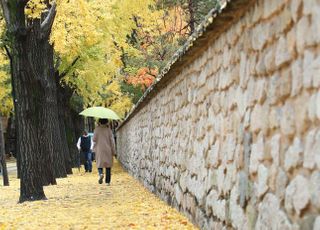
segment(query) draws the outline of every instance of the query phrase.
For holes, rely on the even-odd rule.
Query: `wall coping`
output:
[[[255,0],[222,0],[221,7],[218,11],[214,9],[210,11],[201,24],[197,27],[195,31],[188,39],[183,46],[178,49],[164,68],[155,80],[153,84],[148,88],[140,99],[133,107],[130,112],[119,126],[119,130],[126,123],[150,101],[158,92],[180,73],[184,67],[197,58],[196,54],[204,50],[225,31],[230,28],[235,21],[242,17],[251,5],[257,1]]]

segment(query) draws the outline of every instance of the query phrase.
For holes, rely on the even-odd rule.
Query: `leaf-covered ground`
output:
[[[6,187],[0,186],[0,229],[111,229],[196,229],[184,216],[160,200],[129,175],[116,163],[113,169],[112,181],[110,187],[105,184],[98,184],[97,180],[98,178],[96,170],[90,174],[75,170],[73,175],[63,179],[58,179],[58,185],[45,187],[45,192],[48,200],[44,201],[28,202],[20,204],[17,203],[19,196],[19,182],[13,174],[10,175],[10,186]]]

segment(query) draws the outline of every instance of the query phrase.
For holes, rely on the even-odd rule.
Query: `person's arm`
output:
[[[90,138],[91,143],[90,150],[92,151],[94,147],[94,145],[93,138]]]
[[[77,147],[79,151],[81,148],[80,144],[81,146],[81,138],[80,136],[77,142]]]
[[[98,137],[97,136],[97,132],[95,128],[94,133],[92,140],[93,144],[92,142],[92,150],[96,150],[95,149],[97,142]]]
[[[112,153],[113,156],[116,156],[115,145],[113,135],[111,128],[109,133],[110,135],[109,136],[109,140],[111,145]]]
[[[95,144],[97,141],[97,132],[95,128],[94,133],[92,140]]]

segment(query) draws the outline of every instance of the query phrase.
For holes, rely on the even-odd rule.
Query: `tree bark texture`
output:
[[[5,186],[9,186],[9,181],[7,168],[6,164],[5,147],[4,137],[3,133],[4,131],[2,125],[2,120],[0,115],[0,162],[2,171],[3,179],[3,185]]]

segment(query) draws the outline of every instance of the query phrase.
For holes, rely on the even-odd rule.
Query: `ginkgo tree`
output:
[[[63,149],[61,147],[61,138],[59,126],[58,112],[56,92],[56,83],[54,79],[54,73],[53,48],[49,41],[49,37],[56,13],[56,3],[47,1],[37,0],[10,0],[12,1],[1,0],[1,5],[6,23],[7,35],[7,41],[9,49],[9,56],[11,63],[12,84],[15,98],[14,101],[17,131],[17,154],[20,167],[20,176],[21,180],[20,193],[20,201],[45,199],[45,195],[43,189],[43,185],[52,184],[56,183],[55,178],[66,176],[65,158]]]

